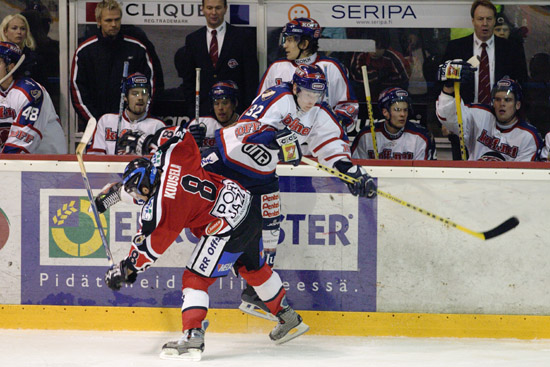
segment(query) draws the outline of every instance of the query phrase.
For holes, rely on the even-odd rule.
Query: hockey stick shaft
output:
[[[362,70],[363,80],[364,87],[368,112],[370,124],[370,128],[373,146],[375,159],[379,159],[379,154],[377,148],[377,143],[374,126],[374,120],[372,104],[371,97],[369,82],[368,77],[367,66],[363,65],[361,69]]]
[[[0,80],[0,85],[4,82],[11,76],[12,76],[17,69],[21,66],[25,59],[25,55],[23,54],[22,54],[19,60],[11,70],[1,79]]]
[[[119,103],[119,109],[117,129],[116,135],[115,150],[114,154],[116,155],[118,152],[118,142],[120,137],[124,108],[124,104],[125,106],[124,100],[126,93],[125,87],[126,85],[126,80],[128,76],[129,65],[129,61],[125,61],[123,65],[122,81],[121,86],[121,93]]]
[[[462,160],[464,161],[467,159],[465,146],[464,135],[463,123],[461,107],[460,86],[460,82],[454,82],[455,105],[456,105],[457,118],[459,129],[459,137],[461,156]]]
[[[484,232],[477,232],[426,210],[403,200],[381,190],[377,188],[377,194],[383,197],[415,211],[425,215],[446,225],[448,225],[482,240],[486,240],[500,235],[512,229],[518,225],[519,221],[516,217],[512,217],[491,230]],[[302,161],[307,164],[329,173],[349,183],[355,183],[357,180],[336,170],[329,168],[306,157],[302,157]]]
[[[106,254],[110,267],[114,266],[113,258],[110,249],[109,245],[105,236],[105,232],[103,228],[98,210],[96,206],[84,164],[82,155],[96,128],[96,120],[93,118],[89,120],[86,128],[80,142],[77,147],[76,152],[77,159],[79,163],[81,173],[87,193],[89,201],[94,217]]]
[[[197,123],[199,123],[200,111],[200,76],[201,68],[196,68],[196,77],[195,98],[195,119]]]

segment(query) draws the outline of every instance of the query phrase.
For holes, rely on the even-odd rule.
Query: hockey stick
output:
[[[460,82],[456,81],[455,80],[454,85],[455,103],[457,115],[457,120],[459,128],[459,138],[461,155],[462,161],[466,161],[467,157],[466,156],[466,151],[464,137],[463,121],[462,118],[461,107],[460,86]]]
[[[477,232],[423,209],[398,198],[378,189],[377,190],[377,194],[383,197],[429,217],[473,236],[482,240],[487,240],[493,238],[511,230],[519,224],[517,217],[511,217],[496,227],[485,232]],[[353,183],[357,182],[356,178],[351,177],[314,161],[306,157],[302,157],[302,161],[307,164],[329,173],[334,176],[338,177],[346,182]]]
[[[101,239],[111,268],[115,265],[114,264],[111,252],[105,236],[105,232],[102,226],[98,210],[95,203],[93,195],[87,175],[82,156],[84,151],[94,132],[96,127],[96,120],[92,117],[88,122],[88,123],[83,135],[76,149],[76,154],[79,164],[81,173],[85,186],[90,204]]]
[[[200,76],[201,68],[195,68],[196,72],[196,78],[195,99],[195,119],[198,125],[199,122],[200,112]]]
[[[364,64],[361,69],[363,77],[363,81],[365,92],[367,106],[370,123],[371,138],[372,138],[375,159],[379,159],[379,154],[377,148],[377,143],[375,134],[373,113],[371,97],[370,88],[368,78],[367,68]]]
[[[10,77],[22,64],[25,59],[25,55],[23,54],[22,54],[19,60],[12,69],[1,79],[0,80],[0,85]]]
[[[123,67],[122,81],[121,90],[121,94],[119,104],[119,109],[117,129],[116,135],[115,148],[114,154],[117,155],[118,151],[118,143],[120,135],[122,123],[122,118],[124,110],[124,100],[126,93],[126,80],[128,76],[129,61],[125,61]]]

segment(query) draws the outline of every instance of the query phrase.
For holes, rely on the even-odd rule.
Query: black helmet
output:
[[[155,193],[160,180],[160,174],[157,169],[149,159],[142,157],[132,160],[126,167],[123,176],[123,183],[125,191],[132,195],[135,199],[141,199],[131,194],[137,194],[149,198]]]

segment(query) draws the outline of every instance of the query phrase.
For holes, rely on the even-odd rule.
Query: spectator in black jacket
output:
[[[82,120],[86,121],[92,117],[99,119],[104,113],[118,113],[119,110],[124,61],[129,61],[128,75],[138,72],[145,74],[151,82],[153,99],[157,86],[157,77],[154,71],[152,58],[145,44],[136,38],[120,33],[122,13],[120,6],[115,0],[106,0],[98,3],[95,12],[98,30],[97,34],[82,42],[76,51],[72,63],[70,84],[72,103],[77,113]]]

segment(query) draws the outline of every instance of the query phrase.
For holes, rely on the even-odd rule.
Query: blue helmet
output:
[[[317,92],[324,94],[326,90],[327,86],[326,78],[324,73],[320,67],[316,65],[299,64],[296,69],[292,79],[293,83],[297,85],[301,90],[301,88]]]
[[[126,167],[123,174],[123,183],[125,191],[132,195],[135,199],[134,193],[150,198],[156,191],[160,178],[160,173],[150,160],[144,157],[140,157],[131,161]]]
[[[125,84],[125,88],[126,96],[131,88],[144,88],[148,90],[149,91],[150,90],[150,86],[149,79],[144,74],[137,72],[136,73],[129,75],[126,79]]]
[[[309,36],[313,40],[318,40],[321,35],[321,28],[318,22],[311,18],[295,18],[284,26],[281,34],[283,38],[282,43],[284,43],[284,37],[289,36],[297,36],[300,40],[302,36]]]
[[[213,104],[215,100],[222,99],[230,99],[233,104],[237,106],[238,98],[238,87],[236,83],[230,80],[226,80],[215,83],[208,94]]]
[[[5,62],[8,65],[12,63],[16,64],[20,60],[22,53],[21,49],[14,43],[8,42],[0,42],[0,56]]]
[[[384,109],[390,110],[391,105],[397,102],[407,102],[409,109],[412,109],[409,94],[406,90],[396,87],[390,87],[392,88],[387,88],[380,93],[378,101],[378,106],[381,112]]]
[[[496,82],[491,93],[493,99],[498,91],[504,91],[508,93],[513,93],[517,102],[522,102],[522,89],[519,83],[512,79],[507,76]]]

